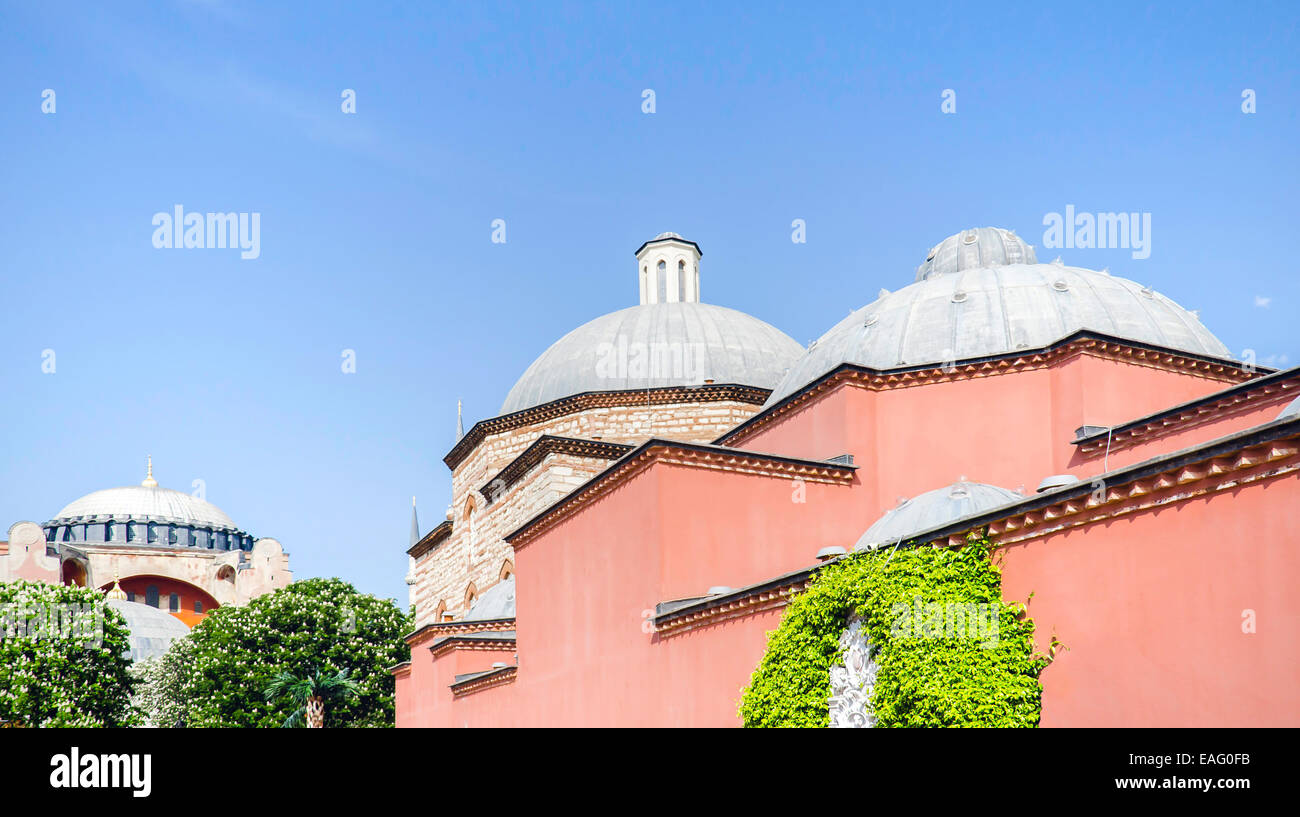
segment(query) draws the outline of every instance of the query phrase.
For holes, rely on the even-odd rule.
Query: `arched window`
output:
[[[113,541],[115,534],[115,528],[114,523],[110,521],[105,524],[105,541],[109,542]]]
[[[180,608],[180,596],[175,593],[171,593],[169,599],[169,612],[179,612]]]
[[[132,521],[127,523],[127,541],[129,542],[136,541],[138,535],[136,522]]]
[[[159,588],[155,585],[149,585],[146,590],[146,604],[153,607],[158,608],[159,606]]]
[[[699,287],[699,282],[698,263],[694,267],[694,298],[695,302],[699,302],[700,298]]]
[[[467,588],[465,596],[464,608],[467,613],[477,600],[479,595],[476,586],[474,582],[471,582]]]
[[[666,282],[666,261],[660,260],[657,265],[657,281],[658,303],[663,303],[667,301]]]
[[[201,600],[195,600],[193,609],[196,614],[201,614],[203,611],[203,605]]]
[[[147,529],[147,542],[152,543],[156,543],[158,540],[158,535],[156,523],[150,522]]]
[[[688,299],[687,295],[685,262],[679,259],[678,268],[678,300],[685,303]]]
[[[514,572],[514,567],[512,562],[510,559],[506,559],[503,563],[499,575],[499,579],[504,580],[513,576]]]

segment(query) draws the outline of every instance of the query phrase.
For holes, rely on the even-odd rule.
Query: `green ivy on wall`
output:
[[[809,588],[791,602],[778,629],[769,635],[768,649],[741,700],[740,714],[746,727],[828,727],[831,667],[841,661],[840,637],[853,613],[861,617],[878,668],[871,700],[877,726],[939,726],[1034,727],[1039,723],[1041,699],[1040,673],[1051,659],[1033,652],[1034,622],[1026,617],[1024,605],[1003,603],[999,570],[990,557],[991,546],[985,535],[972,533],[962,548],[920,546],[889,548],[849,555],[816,572]]]

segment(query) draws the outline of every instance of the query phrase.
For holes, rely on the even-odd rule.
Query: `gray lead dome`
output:
[[[938,245],[918,271],[918,281],[855,311],[820,338],[789,371],[764,405],[771,406],[844,363],[882,370],[910,366],[962,361],[1046,346],[1083,329],[1147,344],[1208,357],[1230,358],[1229,350],[1194,315],[1163,295],[1130,280],[1083,268],[1033,263],[1033,250],[1008,232],[986,228],[957,234]],[[994,244],[984,233],[996,233],[996,247],[973,262],[967,248]],[[998,263],[998,259],[1027,252],[1030,263]],[[978,238],[965,244],[968,235]]]
[[[748,314],[720,306],[695,302],[671,302],[638,305],[601,316],[568,333],[539,356],[516,382],[500,409],[504,415],[584,392],[702,385],[707,379],[717,384],[736,384],[771,389],[802,353],[802,347],[783,332]]]
[[[1019,264],[1038,264],[1034,249],[1011,231],[999,228],[986,227],[967,230],[949,237],[930,250],[925,261],[918,267],[915,280],[920,281],[935,275],[959,272],[965,270]]]
[[[914,535],[979,512],[1024,499],[1022,495],[993,485],[964,481],[960,481],[949,486],[926,492],[907,500],[887,512],[867,529],[855,545],[855,550],[864,550],[904,541]]]

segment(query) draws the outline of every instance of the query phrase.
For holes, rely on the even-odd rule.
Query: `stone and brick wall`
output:
[[[759,406],[742,399],[600,406],[552,417],[485,437],[453,470],[452,534],[415,560],[411,602],[416,606],[418,627],[435,621],[439,610],[457,619],[465,614],[467,594],[472,590],[481,595],[513,567],[513,549],[501,538],[609,466],[609,458],[551,451],[516,483],[488,492],[498,494],[491,502],[479,492],[543,434],[635,445],[653,437],[695,442],[710,442],[754,414]]]

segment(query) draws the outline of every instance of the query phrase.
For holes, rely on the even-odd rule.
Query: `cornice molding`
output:
[[[1168,371],[1191,372],[1208,379],[1229,383],[1242,382],[1273,372],[1262,366],[1250,372],[1232,361],[1195,355],[1143,344],[1085,330],[1073,334],[1050,346],[946,364],[931,364],[882,370],[851,364],[842,364],[771,407],[755,415],[715,440],[715,444],[724,445],[739,443],[759,430],[799,410],[834,389],[846,384],[875,391],[1000,375],[1045,368],[1084,354]]]
[[[518,666],[510,666],[458,683],[449,685],[454,697],[457,698],[489,688],[505,685],[513,682],[517,676]]]
[[[428,647],[434,659],[452,651],[508,651],[516,648],[516,641],[515,637],[507,638],[497,638],[477,637],[473,634],[455,635],[448,636]]]
[[[490,505],[493,501],[493,494],[499,496],[515,484],[552,453],[561,453],[592,459],[616,460],[633,449],[632,445],[612,442],[550,435],[542,435],[477,491]]]
[[[768,397],[771,390],[736,384],[704,384],[697,386],[663,387],[646,389],[586,392],[563,398],[516,412],[480,421],[471,428],[444,458],[444,462],[452,471],[488,436],[590,409],[623,406],[654,405],[694,402],[737,402],[760,406]]]
[[[1104,453],[1109,445],[1110,452],[1120,450],[1174,433],[1194,428],[1238,412],[1253,410],[1259,405],[1274,401],[1284,403],[1300,392],[1300,369],[1291,369],[1239,384],[1218,392],[1112,427],[1108,431],[1073,441],[1080,453],[1087,455]]]
[[[453,524],[451,520],[445,520],[431,530],[414,545],[407,550],[409,556],[418,559],[427,553],[451,535]]]
[[[501,619],[441,622],[427,624],[404,636],[404,640],[412,647],[418,647],[420,643],[434,637],[444,635],[461,635],[482,632],[501,632],[515,630],[515,618]]]

